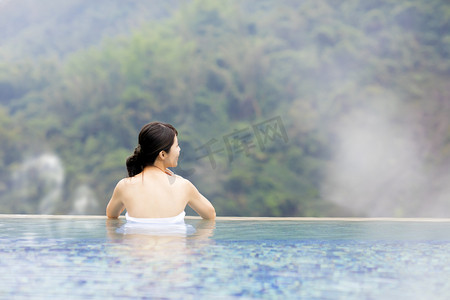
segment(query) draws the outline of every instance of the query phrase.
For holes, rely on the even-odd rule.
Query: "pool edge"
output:
[[[235,217],[228,216],[224,217],[216,217],[216,220],[221,221],[335,221],[358,222],[369,222],[374,221],[378,222],[382,221],[389,222],[450,222],[450,218],[402,218],[380,217],[367,218],[355,217]],[[29,214],[0,214],[0,219],[15,218],[61,219],[107,219],[106,216],[100,215],[51,215]],[[185,219],[190,220],[200,220],[200,216],[186,216]],[[124,218],[122,215],[120,219]]]

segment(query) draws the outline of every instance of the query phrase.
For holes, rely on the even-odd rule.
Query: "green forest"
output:
[[[0,1],[0,213],[41,214],[103,214],[116,183],[126,175],[125,160],[137,145],[137,135],[143,125],[154,120],[172,123],[178,130],[182,156],[174,172],[190,180],[215,206],[218,216],[341,216],[450,217],[450,3],[445,0],[345,0],[119,1],[41,0]]]

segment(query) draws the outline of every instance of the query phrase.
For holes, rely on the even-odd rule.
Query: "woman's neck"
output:
[[[174,174],[163,165],[163,164],[155,162],[153,165],[147,166],[153,169],[158,169],[162,172],[163,172],[168,175],[171,176]]]

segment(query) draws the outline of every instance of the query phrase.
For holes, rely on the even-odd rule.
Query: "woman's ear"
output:
[[[164,160],[166,157],[167,156],[165,151],[160,151],[158,157],[159,155],[160,159]]]

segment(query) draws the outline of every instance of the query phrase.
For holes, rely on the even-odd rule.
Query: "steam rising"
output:
[[[14,186],[15,190],[20,194],[21,203],[19,205],[26,207],[28,203],[36,208],[36,211],[31,211],[41,214],[49,214],[54,213],[58,203],[60,203],[62,198],[65,173],[63,166],[59,157],[53,154],[49,153],[30,158],[25,160],[14,174],[13,176]],[[29,203],[31,200],[36,198],[40,201],[37,203]],[[23,211],[21,212],[30,213],[27,211]]]
[[[94,213],[99,209],[97,201],[93,191],[86,185],[80,185],[76,190],[74,194],[73,208],[70,214],[78,214],[80,215],[88,213]]]
[[[98,212],[99,207],[93,191],[86,185],[82,185],[77,188],[73,195],[73,208],[66,208],[66,202],[64,198],[64,191],[65,171],[62,162],[58,156],[50,153],[46,153],[26,159],[13,174],[13,189],[20,200],[16,205],[16,211],[22,213],[52,214],[57,213],[85,214]]]
[[[359,110],[351,113],[341,120],[334,129],[338,140],[333,149],[334,154],[333,159],[327,170],[327,176],[322,188],[324,198],[346,208],[354,214],[372,217],[378,216],[382,217],[427,216],[431,217],[446,216],[445,209],[442,205],[450,190],[439,184],[433,184],[432,176],[426,166],[419,142],[413,138],[413,127],[402,125],[399,120],[369,111]]]

